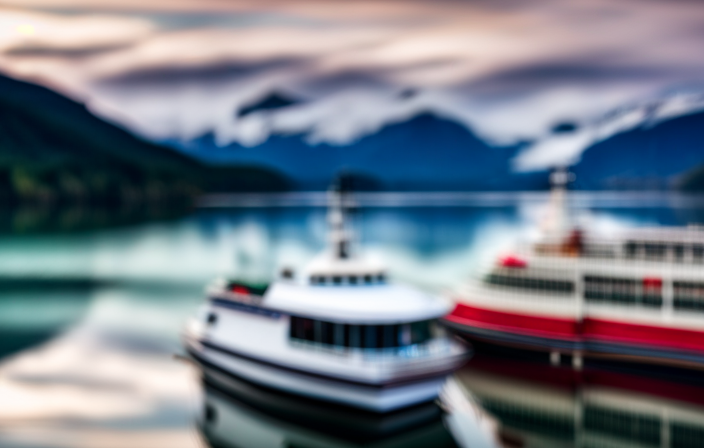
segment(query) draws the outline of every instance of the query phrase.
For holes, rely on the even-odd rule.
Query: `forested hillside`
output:
[[[138,138],[122,129],[94,116],[81,104],[70,100],[46,88],[0,76],[0,199],[3,203],[34,201],[46,202],[67,201],[96,202],[172,201],[190,198],[207,191],[279,191],[287,188],[287,179],[272,170],[253,166],[210,166],[167,148]]]

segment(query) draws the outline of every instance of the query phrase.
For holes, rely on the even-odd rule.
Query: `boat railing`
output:
[[[208,296],[211,300],[216,299],[256,306],[260,306],[263,300],[263,296],[244,292],[237,292],[214,288],[207,291]]]
[[[641,240],[637,238],[616,239],[602,238],[588,238],[578,243],[553,239],[549,239],[534,243],[524,243],[517,246],[517,251],[543,257],[568,258],[577,258],[624,261],[629,263],[638,262],[650,263],[655,262],[676,265],[704,265],[704,239],[691,241]]]

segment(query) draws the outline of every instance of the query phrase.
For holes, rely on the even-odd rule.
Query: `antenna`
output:
[[[544,223],[543,229],[546,233],[555,234],[560,234],[568,230],[569,224],[569,215],[566,209],[566,192],[568,184],[574,181],[576,177],[575,174],[570,172],[566,166],[559,166],[554,169],[550,175],[551,192],[549,209],[547,218]]]
[[[330,243],[332,246],[334,255],[339,259],[346,259],[351,257],[350,246],[351,234],[346,227],[347,218],[346,214],[349,203],[348,197],[350,180],[348,176],[340,174],[335,181],[328,193],[328,201],[329,205],[328,218],[330,229]]]

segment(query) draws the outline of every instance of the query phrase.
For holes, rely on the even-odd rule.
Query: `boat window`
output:
[[[334,340],[334,333],[333,329],[334,325],[333,323],[320,321],[316,321],[316,330],[315,341],[320,343],[329,345],[333,344]]]
[[[400,326],[398,337],[398,341],[399,345],[403,346],[407,345],[411,345],[411,328],[410,324],[405,324]]]
[[[679,262],[683,262],[685,257],[685,249],[684,245],[680,244],[676,244],[672,246],[672,252],[674,261]]]
[[[423,321],[419,322],[411,323],[411,344],[421,343],[430,339],[431,337],[430,325],[431,321]]]
[[[398,325],[387,325],[382,327],[383,329],[383,347],[393,347],[398,346],[398,340],[399,340],[398,336],[399,330]]]
[[[303,318],[301,317],[291,316],[290,331],[290,337],[296,339],[307,340],[311,341],[315,340],[314,323],[312,319]]]
[[[486,281],[490,284],[512,288],[565,293],[569,293],[573,292],[574,288],[573,282],[560,280],[535,278],[524,276],[494,274],[487,275]]]
[[[348,346],[348,339],[347,341],[348,334],[345,330],[346,325],[337,323],[333,325],[333,340],[332,344],[336,346]]]
[[[365,275],[364,278],[364,282],[367,283],[372,283],[372,276],[370,275]]]
[[[704,262],[704,245],[693,245],[692,248],[692,261],[695,263],[700,263]]]
[[[346,339],[348,347],[357,348],[361,347],[361,330],[360,326],[356,325],[345,325],[345,330],[348,335]]]
[[[375,349],[391,348],[423,343],[437,336],[434,331],[435,321],[423,321],[407,324],[385,325],[355,325],[343,324],[321,321],[294,316],[290,317],[290,330],[289,334],[291,339],[311,342],[330,346]]]
[[[363,348],[377,348],[377,342],[376,327],[371,325],[362,326],[363,342]]]
[[[635,258],[637,255],[639,251],[638,250],[638,245],[637,243],[632,241],[628,241],[625,245],[625,256],[628,258]]]
[[[584,297],[588,302],[603,303],[611,303],[639,305],[651,307],[660,307],[662,304],[662,284],[653,281],[649,279],[644,279],[640,281],[633,279],[604,277],[600,276],[584,276]]]
[[[667,249],[667,245],[660,243],[646,243],[644,246],[644,250],[646,258],[651,259],[664,259],[666,255]]]
[[[381,273],[377,275],[377,281],[380,283],[384,283],[385,281],[385,275],[382,273]]]
[[[625,244],[624,248],[625,258],[643,258],[651,260],[663,260],[667,258],[668,252],[671,253],[672,260],[676,262],[681,262],[688,261],[694,263],[704,264],[704,244],[684,244],[682,243],[668,244],[656,242],[638,242],[630,241]]]
[[[694,282],[674,281],[673,284],[674,293],[673,302],[673,307],[677,310],[687,310],[691,311],[704,312],[704,283]]]
[[[348,282],[353,285],[356,285],[358,280],[358,277],[354,275],[350,275],[348,278]]]

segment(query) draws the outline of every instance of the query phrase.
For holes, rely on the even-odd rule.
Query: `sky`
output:
[[[7,74],[47,85],[87,104],[92,111],[156,141],[188,141],[211,131],[222,146],[233,141],[254,147],[273,133],[304,133],[310,143],[346,144],[427,109],[464,124],[480,137],[494,144],[534,142],[516,161],[518,168],[531,169],[577,158],[581,150],[594,141],[646,120],[654,102],[660,104],[660,117],[702,109],[704,80],[704,9],[698,1],[619,0],[528,1],[524,0],[433,1],[387,0],[370,1],[262,0],[121,0],[9,0],[0,6],[0,70]],[[288,108],[238,117],[237,111],[275,92],[298,101]],[[578,131],[570,135],[555,135],[551,129],[563,122],[577,123]],[[603,118],[618,116],[617,123]]]

